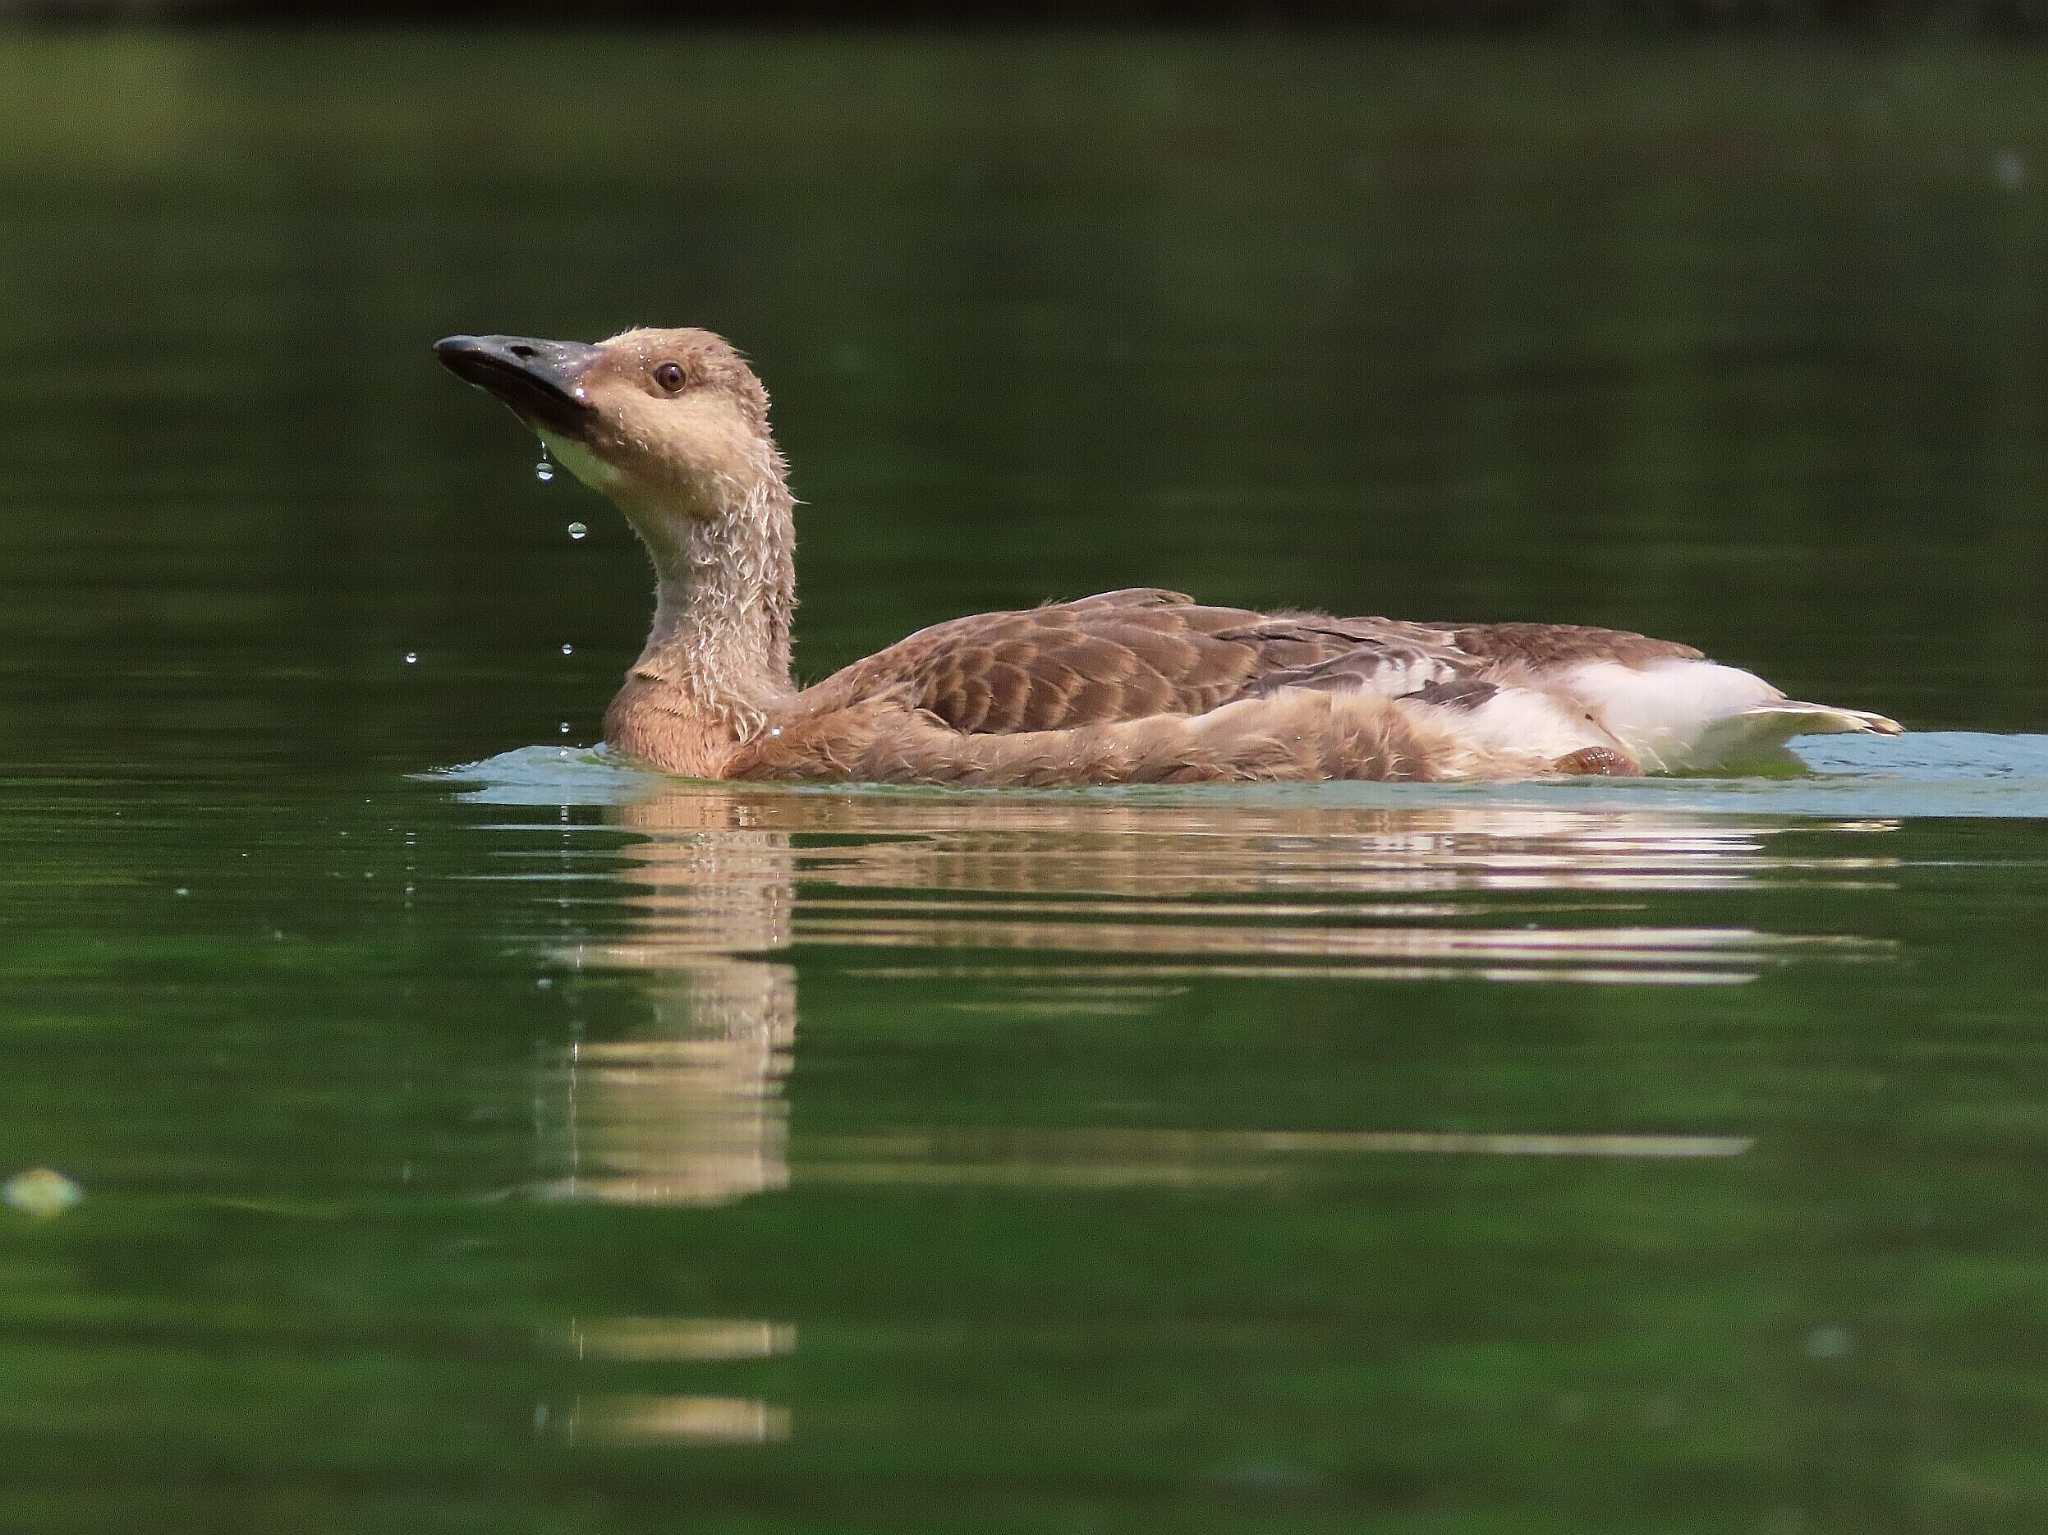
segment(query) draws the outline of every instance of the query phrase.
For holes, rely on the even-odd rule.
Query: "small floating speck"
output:
[[[2004,149],[1997,155],[1994,164],[1994,173],[2001,187],[2009,191],[2015,191],[2023,187],[2027,179],[2027,165],[2025,157],[2015,149]]]
[[[563,643],[560,647],[560,653],[565,656],[573,655],[574,650],[573,643]]]
[[[188,897],[191,893],[190,887],[182,886],[174,888],[174,895],[178,897]]]
[[[61,1215],[81,1202],[85,1193],[78,1183],[61,1173],[49,1168],[33,1168],[14,1174],[0,1189],[0,1196],[10,1208],[35,1218],[46,1219]]]
[[[1853,1336],[1848,1328],[1838,1325],[1824,1325],[1810,1330],[1804,1341],[1804,1350],[1809,1357],[1818,1360],[1831,1360],[1845,1358],[1854,1351],[1855,1344]]]
[[[416,664],[418,660],[418,654],[414,651],[408,651],[404,653],[404,662],[409,665]]]
[[[588,532],[587,526],[580,522],[571,522],[567,527],[568,536],[573,540],[579,541],[585,538]]]

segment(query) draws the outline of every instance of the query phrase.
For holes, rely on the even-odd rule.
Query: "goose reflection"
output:
[[[576,946],[573,962],[588,970],[633,971],[644,977],[647,1020],[631,1037],[580,1041],[554,1061],[554,1188],[565,1195],[626,1204],[711,1206],[786,1187],[791,1181],[786,1083],[798,1037],[797,973],[782,956],[800,943],[854,951],[844,968],[874,978],[973,981],[974,999],[956,994],[938,1005],[1130,1011],[1207,977],[1287,976],[1738,985],[1797,955],[1867,958],[1882,947],[1857,938],[1654,921],[1650,894],[1799,883],[1839,887],[1883,881],[1893,863],[1873,840],[1868,853],[1812,857],[1796,831],[1890,831],[1893,822],[1817,823],[1458,801],[1376,808],[1240,801],[1213,793],[1156,801],[1106,796],[903,795],[673,783],[607,811],[607,825],[634,833],[619,871],[629,917],[620,937]]]
[[[1777,953],[1827,941],[1736,926],[1688,927],[1648,920],[1650,894],[1766,886],[1790,880],[1837,887],[1885,879],[1893,861],[1883,855],[1804,857],[1773,845],[1803,824],[1488,804],[1340,809],[1325,806],[949,796],[811,795],[681,784],[617,810],[617,823],[641,834],[624,875],[634,894],[630,937],[598,952],[605,964],[702,976],[712,960],[779,951],[799,942],[891,951],[1003,950],[1031,956],[1047,971],[1071,975],[1075,955],[1121,959],[1132,974],[1180,973],[1225,962],[1236,973],[1294,969],[1311,959],[1318,973],[1653,981],[1750,978]],[[697,981],[728,1027],[735,983]]]
[[[632,936],[621,942],[580,946],[572,958],[582,968],[647,971],[648,1022],[628,1039],[576,1041],[557,1062],[559,1096],[566,1105],[558,1194],[630,1204],[714,1205],[788,1185],[787,1106],[781,1091],[797,1029],[795,975],[787,964],[742,957],[789,949],[795,879],[789,833],[760,825],[751,805],[717,796],[661,794],[619,809],[615,822],[643,835],[631,846],[623,875],[633,896]]]
[[[614,821],[637,832],[624,872],[635,914],[624,942],[579,945],[565,957],[579,968],[646,972],[647,1021],[627,1038],[576,1041],[542,1070],[543,1158],[553,1163],[545,1186],[553,1196],[636,1206],[711,1207],[788,1186],[788,1105],[782,1093],[796,1028],[795,976],[788,964],[748,957],[789,948],[794,882],[789,834],[760,827],[747,804],[673,793],[622,807]],[[756,1397],[595,1390],[579,1394],[560,1411],[537,1408],[536,1428],[576,1444],[709,1446],[773,1443],[790,1437],[789,1409]],[[574,1319],[555,1341],[577,1360],[635,1368],[775,1357],[796,1348],[795,1325],[758,1319],[606,1316]],[[658,924],[658,942],[641,935]]]
[[[796,947],[830,947],[843,973],[956,983],[933,1006],[1131,1012],[1216,975],[1738,985],[1799,954],[1868,959],[1877,946],[1858,939],[1662,921],[1656,894],[1769,887],[1839,888],[1887,881],[1886,822],[1834,823],[1455,801],[1376,807],[1242,799],[809,792],[720,784],[670,783],[605,811],[604,828],[631,834],[613,869],[625,919],[611,937],[580,942],[560,956],[583,970],[635,974],[644,1020],[626,1036],[581,1040],[549,1060],[542,1073],[548,1187],[564,1197],[643,1207],[715,1207],[802,1183],[1232,1184],[1282,1176],[1316,1158],[1359,1154],[1665,1157],[1740,1155],[1741,1137],[1425,1132],[1295,1133],[1111,1129],[808,1136],[793,1176],[786,1091],[799,1032]],[[753,1398],[590,1396],[574,1406],[570,1434],[613,1441],[735,1442],[786,1437],[789,1413]],[[628,1318],[577,1324],[578,1357],[639,1361],[761,1356],[795,1348],[794,1328],[765,1320]],[[1873,833],[1869,839],[1799,836],[1813,831]]]

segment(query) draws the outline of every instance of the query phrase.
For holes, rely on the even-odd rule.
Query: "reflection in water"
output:
[[[1725,818],[1443,803],[1406,809],[1249,805],[1222,798],[1152,804],[1085,796],[1019,801],[993,796],[811,795],[680,786],[619,811],[623,824],[648,833],[627,876],[643,888],[632,941],[611,952],[611,962],[687,968],[705,953],[772,949],[801,941],[879,949],[1005,950],[1031,956],[1046,975],[1072,976],[1074,955],[1117,956],[1119,973],[1136,982],[1233,961],[1291,969],[1313,960],[1316,973],[1645,981],[1745,979],[1789,949],[1861,944],[1733,927],[1701,928],[1636,921],[1651,893],[1725,890],[1797,877],[1809,885],[1871,883],[1892,866],[1881,856],[1818,860],[1775,850],[1773,840],[1814,823],[1780,825]],[[959,966],[909,966],[910,973],[939,974]],[[1019,974],[1034,962],[1021,959],[1000,969]]]
[[[578,1358],[598,1358],[634,1362],[662,1362],[724,1360],[769,1357],[790,1352],[796,1342],[794,1326],[746,1320],[695,1320],[617,1317],[574,1322],[562,1337],[563,1348]]]
[[[648,969],[651,1018],[642,1033],[624,1040],[578,1041],[543,1070],[539,1098],[560,1132],[542,1137],[543,1155],[557,1161],[547,1188],[555,1195],[633,1205],[712,1206],[789,1184],[787,1105],[781,1091],[795,1035],[795,976],[788,965],[732,957],[788,948],[793,887],[788,835],[757,828],[744,805],[673,795],[628,809],[623,822],[646,833],[626,874],[635,886],[693,891],[688,915],[666,923],[663,941],[581,946],[572,957],[578,968]],[[785,1407],[750,1397],[595,1392],[578,1395],[557,1424],[540,1415],[565,1441],[616,1444],[765,1444],[789,1438],[792,1418]],[[765,1358],[794,1350],[795,1327],[766,1321],[668,1318],[603,1318],[572,1323],[562,1345],[578,1359],[646,1364]]]
[[[789,1411],[755,1399],[681,1394],[667,1395],[615,1393],[576,1399],[560,1431],[564,1440],[620,1444],[758,1444],[786,1440],[791,1432]]]
[[[706,959],[666,976],[652,991],[654,1014],[646,1034],[626,1040],[575,1043],[554,1064],[560,1099],[569,1105],[556,1151],[564,1165],[550,1187],[558,1195],[632,1204],[712,1205],[787,1185],[787,1109],[779,1093],[795,1031],[794,976],[787,966]],[[631,963],[626,953],[586,950],[585,963]]]
[[[1252,802],[1215,794],[1167,798],[814,792],[674,783],[610,810],[608,825],[635,833],[617,870],[629,894],[624,934],[561,951],[579,969],[639,972],[651,1013],[633,1037],[580,1041],[545,1063],[540,1090],[546,1189],[555,1195],[642,1206],[714,1206],[791,1184],[787,1080],[797,1035],[796,970],[776,957],[805,942],[874,952],[847,973],[970,983],[932,994],[937,1007],[1133,1012],[1206,978],[1241,975],[1736,985],[1796,956],[1868,961],[1885,950],[1869,940],[1658,920],[1657,894],[1757,888],[1795,880],[1808,890],[1880,883],[1893,865],[1872,842],[1853,856],[1814,858],[1801,831],[1890,831],[1883,821],[1844,827],[1643,811],[1439,801],[1400,807]],[[1055,1128],[811,1136],[795,1176],[810,1183],[967,1183],[1078,1187],[1246,1185],[1310,1176],[1335,1158],[1375,1154],[1629,1158],[1729,1158],[1750,1147],[1739,1135],[1557,1134],[1536,1126],[1464,1133],[1392,1126],[1345,1132]],[[617,1442],[765,1443],[791,1432],[786,1410],[751,1398],[636,1394],[582,1396],[554,1427],[566,1436]],[[766,1321],[615,1319],[572,1327],[566,1345],[580,1358],[646,1363],[765,1357],[794,1348],[794,1329]]]
[[[1692,1159],[1739,1157],[1754,1144],[1749,1136],[1423,1132],[1308,1132],[1041,1130],[1028,1131],[817,1137],[808,1142],[802,1176],[807,1183],[993,1185],[1084,1188],[1235,1186],[1284,1184],[1313,1171],[1318,1161],[1367,1154],[1646,1159]]]
[[[648,1205],[712,1205],[786,1186],[791,1179],[785,1081],[797,1033],[796,973],[770,956],[807,942],[875,951],[848,971],[873,977],[974,981],[933,1005],[1128,1013],[1199,980],[1242,975],[1654,984],[1740,984],[1795,956],[1866,960],[1886,951],[1867,939],[1652,921],[1651,894],[1758,887],[1796,879],[1809,889],[1881,882],[1892,864],[1871,844],[1854,856],[1813,857],[1800,831],[1889,831],[1885,821],[1843,827],[1661,812],[1440,801],[1397,807],[1253,802],[1213,793],[1171,797],[803,792],[677,782],[612,809],[609,821],[637,833],[620,874],[632,894],[626,935],[567,955],[580,967],[644,972],[652,1018],[635,1038],[578,1042],[548,1068],[550,1188],[563,1195]],[[1205,1163],[1255,1177],[1310,1146],[1182,1137],[1148,1142],[984,1145],[983,1165],[1123,1167],[1132,1178]],[[1348,1149],[1590,1155],[1720,1155],[1733,1143],[1715,1138],[1481,1136],[1424,1142],[1403,1126]],[[805,1165],[821,1177],[904,1166],[899,1147],[814,1144]],[[926,1163],[964,1164],[925,1147]]]
[[[741,1444],[774,1442],[789,1438],[791,1419],[787,1409],[752,1398],[694,1394],[595,1393],[574,1398],[559,1420],[546,1408],[537,1413],[537,1427],[556,1431],[564,1440],[612,1443]],[[792,1352],[797,1334],[793,1326],[755,1321],[642,1318],[609,1318],[573,1323],[560,1340],[562,1349],[580,1360],[607,1360],[631,1364],[704,1362],[768,1358]]]

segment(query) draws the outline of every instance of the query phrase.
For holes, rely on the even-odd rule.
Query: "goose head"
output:
[[[780,484],[782,467],[768,427],[768,395],[749,365],[728,342],[706,330],[637,328],[593,344],[504,335],[455,335],[435,343],[437,358],[460,378],[486,391],[508,407],[576,478],[615,501],[651,544],[668,543],[674,521],[712,520],[747,503],[764,480]]]

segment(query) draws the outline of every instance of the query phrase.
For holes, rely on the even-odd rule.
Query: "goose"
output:
[[[594,344],[503,335],[453,335],[435,344],[443,365],[507,406],[575,478],[613,501],[646,547],[656,574],[650,635],[604,717],[608,747],[651,768],[692,778],[1018,786],[1324,780],[1506,781],[1550,776],[1701,772],[1768,758],[1796,734],[1902,731],[1877,713],[1790,700],[1764,680],[1676,642],[1578,624],[1421,622],[1210,606],[1173,590],[1136,588],[936,623],[805,688],[791,680],[792,620],[796,601],[794,501],[761,381],[733,345],[704,329],[633,328]]]

